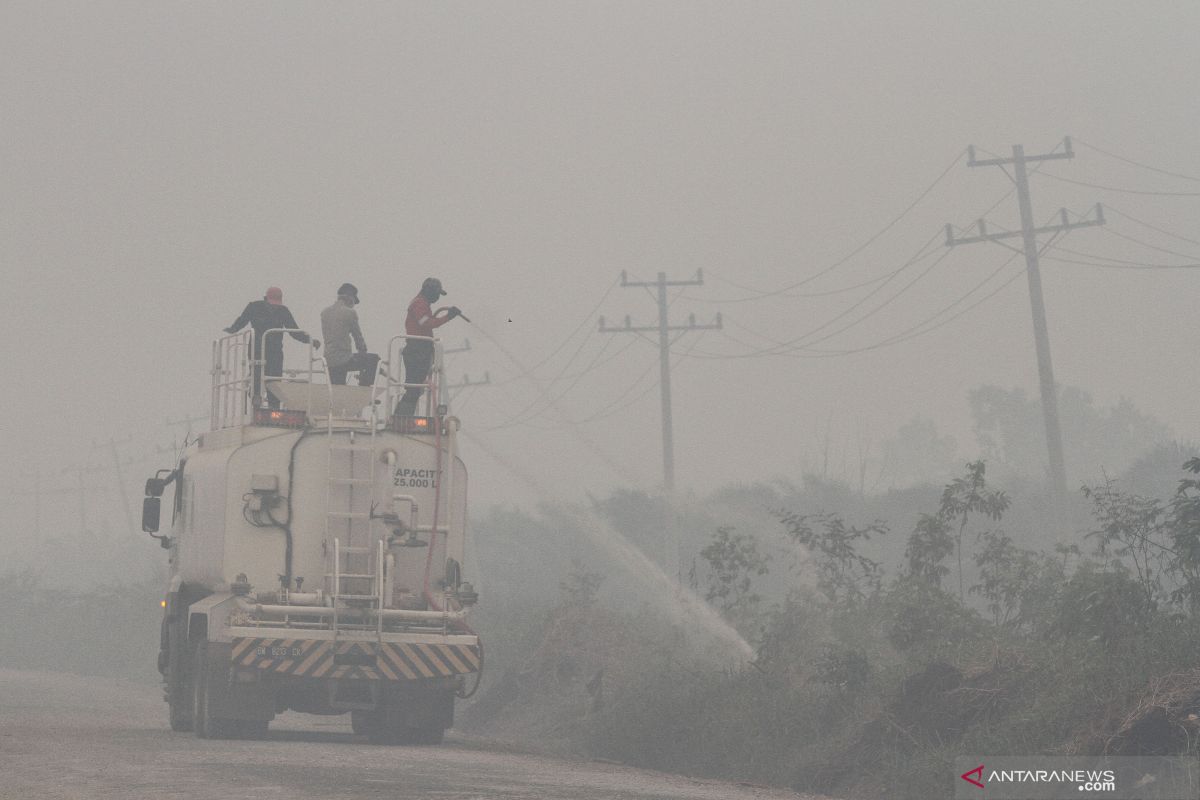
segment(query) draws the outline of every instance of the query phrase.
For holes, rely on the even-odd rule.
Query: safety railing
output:
[[[254,420],[254,409],[268,407],[269,382],[317,383],[312,379],[319,375],[327,375],[324,359],[319,356],[310,339],[308,346],[308,363],[306,368],[285,370],[280,366],[278,375],[269,374],[265,354],[269,337],[295,333],[308,335],[306,331],[298,329],[278,328],[264,332],[262,347],[256,347],[255,332],[248,328],[240,332],[224,336],[213,342],[211,375],[212,379],[210,421],[212,430],[251,424]]]
[[[213,341],[211,374],[212,380],[212,393],[210,417],[211,430],[244,425],[252,413],[251,400],[253,380],[252,364],[253,360],[253,330],[248,330],[225,336]]]
[[[387,377],[385,400],[389,415],[395,413],[399,401],[409,389],[421,389],[422,393],[413,416],[438,417],[439,405],[444,402],[441,390],[445,383],[442,342],[436,337],[413,335],[396,335],[389,340],[383,372]],[[432,345],[433,351],[430,369],[424,382],[410,382],[403,362],[403,350],[409,343],[427,342]]]
[[[303,329],[275,328],[264,331],[262,353],[252,364],[262,367],[264,374],[256,401],[257,407],[265,407],[269,403],[267,380],[283,383],[301,383],[311,385],[316,384],[315,376],[323,376],[328,383],[328,372],[324,358],[320,356],[311,336]],[[303,369],[282,369],[282,362],[278,375],[266,375],[266,361],[265,356],[267,345],[273,336],[279,336],[281,350],[283,336],[294,334],[302,334],[309,337],[307,344],[308,366]],[[305,413],[312,416],[311,393],[307,391]]]
[[[254,330],[249,329],[219,338],[212,343],[212,394],[210,420],[212,430],[253,424],[255,409],[268,407],[270,384],[303,384],[311,386],[328,385],[328,409],[334,408],[334,385],[329,383],[327,364],[311,341],[307,345],[307,364],[299,368],[269,370],[280,374],[268,374],[266,344],[274,337],[287,335],[308,333],[301,329],[275,328],[264,332],[262,346],[256,347]],[[412,415],[423,417],[445,416],[448,396],[441,388],[446,385],[442,344],[436,336],[395,335],[389,340],[385,359],[380,362],[376,382],[371,388],[370,402],[372,423],[384,422],[395,413],[400,400],[409,389],[420,390],[421,395]],[[404,366],[403,351],[409,343],[427,342],[433,349],[430,370],[423,381],[411,381]],[[313,416],[313,391],[307,391],[304,408],[289,409]],[[328,410],[318,416],[333,415]]]

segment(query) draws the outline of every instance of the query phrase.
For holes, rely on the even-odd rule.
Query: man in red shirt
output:
[[[426,339],[409,338],[402,353],[404,364],[404,383],[409,384],[426,384],[434,357],[433,330],[461,314],[460,310],[453,306],[434,313],[430,304],[446,294],[439,279],[430,277],[423,282],[420,292],[411,302],[408,308],[405,326],[406,334],[410,337],[430,337]],[[411,416],[415,414],[418,400],[423,391],[423,386],[409,385],[397,405],[396,412],[397,416]]]

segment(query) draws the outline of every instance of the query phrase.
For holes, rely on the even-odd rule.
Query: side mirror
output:
[[[143,505],[142,520],[142,527],[143,531],[151,534],[155,533],[159,530],[161,510],[161,498],[156,496],[144,497]]]
[[[147,479],[145,487],[145,495],[148,497],[161,497],[164,492],[167,482],[166,480],[157,477]]]

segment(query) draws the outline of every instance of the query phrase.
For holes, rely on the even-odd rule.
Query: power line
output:
[[[1147,196],[1194,197],[1200,197],[1200,192],[1173,192],[1150,190],[1139,190],[1094,183],[1067,178],[1043,171],[1040,175],[1066,183],[1101,190],[1129,194]]]
[[[1184,253],[1166,248],[1160,247],[1109,228],[1106,232],[1117,237],[1163,253],[1193,260],[1200,260],[1195,254]]]
[[[1119,270],[1157,270],[1200,269],[1200,263],[1175,265],[1159,264],[1143,264],[1133,263],[1121,264],[1105,263],[1066,258],[1059,256],[1047,256],[1044,258],[1058,263],[1102,269]]]
[[[920,330],[963,302],[986,285],[1009,265],[1022,251],[1018,250],[985,278],[960,297],[931,316],[879,342],[861,347],[842,349],[814,349],[809,345],[789,351],[772,348],[764,348],[738,339],[727,333],[723,334],[728,339],[751,349],[749,354],[726,354],[703,352],[692,357],[721,360],[736,358],[757,354],[801,358],[825,358],[845,356],[873,350],[899,343],[924,335],[952,322],[992,297],[1015,280],[1021,273],[1017,273],[1003,284],[962,311],[945,320],[925,329]],[[734,321],[732,324],[759,338],[777,345],[784,344],[773,338],[766,336]],[[886,302],[891,303],[900,293],[896,294]],[[1054,241],[1053,237],[1043,248],[1050,246]],[[1014,192],[1010,191],[1004,197],[1009,196]],[[995,208],[998,203],[994,203],[991,208]],[[944,258],[948,251],[943,251]]]
[[[917,338],[940,328],[956,320],[993,297],[1012,283],[1023,274],[1023,270],[1015,272],[1010,278],[987,294],[957,313],[946,319],[931,325],[937,319],[964,301],[988,283],[1014,260],[1017,254],[1012,254],[999,267],[960,297],[920,322],[888,338],[872,344],[854,348],[835,350],[814,350],[807,352],[780,352],[772,354],[782,357],[797,358],[833,358],[857,354],[887,347]],[[737,326],[771,342],[771,339],[738,324]],[[754,346],[726,334],[727,338],[745,346]],[[715,358],[723,358],[724,356],[713,354],[705,354]]]
[[[1105,206],[1109,211],[1137,224],[1162,234],[1193,244],[1200,245],[1200,240],[1189,238],[1159,227],[1150,224],[1136,218],[1118,209],[1111,206]]]
[[[485,430],[487,432],[507,426],[519,419],[524,418],[536,406],[543,401],[547,402],[538,413],[542,413],[554,406],[568,394],[579,382],[585,376],[594,369],[598,360],[608,348],[612,340],[604,340],[603,345],[589,364],[581,372],[577,373],[575,380],[564,389],[552,397],[547,393],[543,396],[539,396],[517,413],[512,415],[507,420]]]
[[[1149,263],[1094,254],[1054,245],[1051,249],[1057,252],[1062,252],[1090,260],[1069,259],[1059,256],[1046,256],[1048,258],[1065,263],[1119,269],[1186,269],[1195,268],[1199,264],[1175,264]]]
[[[760,290],[722,278],[717,279],[744,291],[755,292],[756,296],[728,302],[739,302],[784,294],[794,289],[807,284],[838,268],[866,249],[902,220],[933,191],[958,164],[965,151],[959,151],[937,177],[907,206],[895,217],[873,234],[865,241],[842,258],[804,279],[774,290]]]
[[[1158,173],[1191,181],[1200,182],[1200,178],[1194,176],[1162,169],[1113,153],[1078,139],[1074,141],[1098,153],[1128,164]]]
[[[494,384],[501,385],[530,376],[557,355],[594,317],[605,301],[618,284],[619,278],[610,284],[594,307],[589,311],[567,337],[563,338],[555,349],[548,355],[536,364],[520,374],[505,379]],[[592,332],[589,328],[585,342]]]
[[[724,299],[703,299],[707,302],[717,304],[725,304],[738,303],[762,299],[769,296],[779,296],[791,299],[812,298],[826,297],[851,291],[871,285],[887,279],[892,273],[888,273],[860,283],[842,288],[818,292],[793,292],[770,294],[763,294],[747,297]],[[710,270],[710,275],[723,282],[737,286],[733,282],[721,277]],[[687,299],[700,300],[703,298],[684,295]]]
[[[720,358],[752,358],[780,354],[793,350],[801,350],[809,344],[818,343],[859,324],[877,312],[909,288],[913,281],[904,287],[893,297],[853,322],[822,338],[803,344],[804,340],[809,339],[850,314],[868,301],[904,271],[938,252],[930,246],[940,237],[940,231],[931,236],[905,264],[887,276],[884,282],[832,318],[800,335],[767,348],[757,348],[749,352],[716,357]],[[921,278],[946,257],[944,251],[917,279]],[[714,356],[700,355],[697,358],[711,358]]]
[[[629,471],[627,467],[623,468],[611,458],[577,426],[571,426],[572,433],[592,451],[616,477],[623,481],[627,480]],[[527,376],[538,392],[544,395],[548,395],[541,383],[507,347],[477,323],[471,323],[486,338],[496,346],[503,354]],[[551,405],[560,415],[565,417],[557,407],[557,401],[553,400]]]
[[[1145,196],[1170,197],[1200,197],[1200,192],[1164,192],[1149,190],[1138,190],[1121,186],[1107,186],[1103,184],[1093,184],[1087,181],[1077,181],[1071,178],[1065,178],[1061,175],[1055,175],[1054,173],[1042,172],[1043,178],[1051,178],[1064,184],[1073,184],[1077,186],[1085,186],[1089,188],[1096,188],[1105,192],[1119,192],[1123,194],[1145,194]]]

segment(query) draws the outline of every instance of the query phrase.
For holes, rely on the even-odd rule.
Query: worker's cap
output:
[[[339,296],[346,296],[352,298],[355,304],[359,303],[358,290],[352,283],[343,283],[339,288],[337,292]]]
[[[436,291],[439,296],[444,296],[448,293],[443,288],[440,279],[429,277],[422,284],[421,290],[422,294],[428,290]]]
[[[265,293],[265,299],[268,303],[276,305],[282,305],[282,290],[278,287],[269,287]]]

